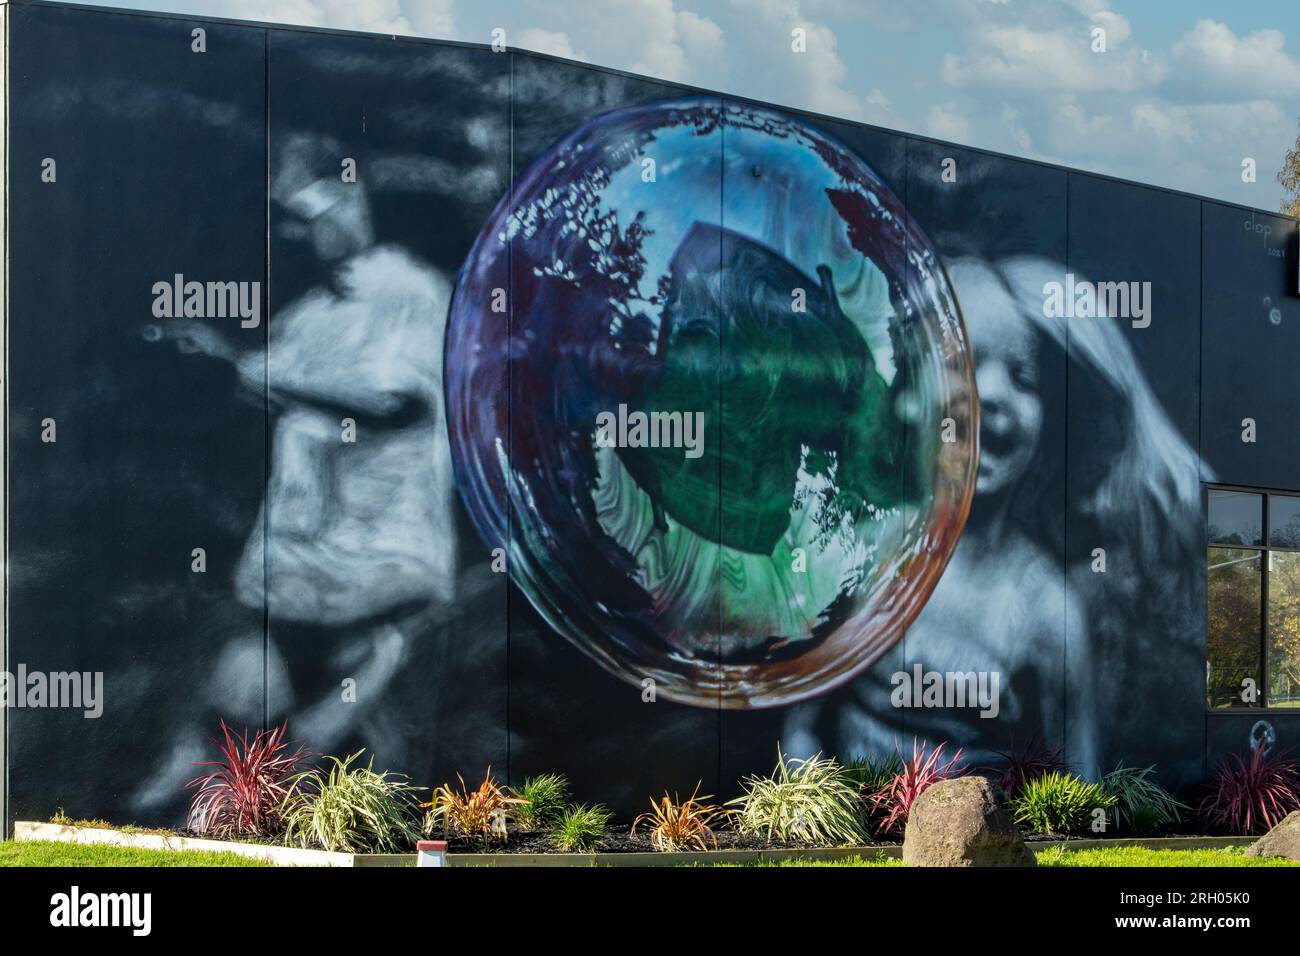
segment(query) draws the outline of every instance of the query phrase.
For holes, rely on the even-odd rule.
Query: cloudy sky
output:
[[[109,5],[485,42],[501,27],[509,44],[714,89],[1220,198],[1273,210],[1283,198],[1275,176],[1300,122],[1300,1],[1282,0],[967,0],[133,0]],[[1242,182],[1242,160],[1256,159],[1257,182]],[[792,30],[805,30],[806,53],[792,52]],[[1094,28],[1105,30],[1106,52],[1093,52]]]

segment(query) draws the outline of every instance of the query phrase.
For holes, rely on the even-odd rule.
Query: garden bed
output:
[[[1093,782],[1068,769],[1061,749],[1030,742],[1005,752],[993,767],[962,765],[962,749],[914,740],[910,754],[858,755],[843,763],[831,756],[789,757],[778,746],[776,768],[768,775],[749,775],[737,783],[740,795],[722,804],[700,794],[701,782],[687,798],[662,792],[633,822],[619,821],[603,802],[578,802],[564,773],[542,773],[510,786],[497,781],[488,768],[480,783],[418,787],[405,774],[374,768],[361,749],[345,757],[313,754],[285,739],[288,725],[237,734],[221,721],[216,759],[200,763],[212,771],[186,785],[193,790],[186,831],[148,831],[56,816],[51,824],[100,830],[81,839],[119,843],[132,835],[152,838],[144,845],[207,850],[239,846],[239,853],[288,865],[409,866],[419,839],[442,835],[449,847],[444,862],[450,866],[629,865],[804,859],[898,860],[909,810],[934,784],[975,773],[986,799],[998,802],[1034,851],[1141,848],[1189,849],[1240,846],[1252,841],[1234,834],[1276,824],[1288,809],[1300,809],[1300,766],[1253,751],[1249,759],[1224,760],[1194,805],[1179,801],[1156,780],[1154,768],[1119,765]],[[324,853],[299,847],[378,849],[374,854]]]
[[[899,842],[841,847],[785,847],[771,846],[761,849],[721,849],[704,852],[647,852],[625,849],[614,852],[601,851],[585,854],[545,852],[541,853],[514,850],[503,852],[448,852],[447,865],[460,867],[477,866],[669,866],[699,864],[748,864],[784,860],[822,861],[830,863],[856,859],[902,859],[902,846]],[[1073,851],[1105,848],[1136,847],[1152,850],[1180,850],[1211,849],[1249,845],[1256,837],[1178,836],[1174,837],[1093,839],[1048,837],[1032,842],[1034,852],[1060,847]],[[358,856],[356,866],[392,864],[366,862],[366,858]]]
[[[1184,826],[1163,828],[1157,832],[1141,835],[1130,835],[1115,831],[1086,836],[1070,836],[1053,833],[1022,833],[1023,839],[1034,849],[1059,843],[1077,846],[1169,845],[1174,846],[1225,846],[1251,843],[1258,837],[1211,834]],[[556,844],[553,832],[545,830],[511,830],[507,843],[491,842],[454,835],[435,834],[433,838],[448,840],[449,854],[503,856],[516,855],[566,855]],[[806,845],[774,841],[724,828],[713,830],[717,847],[704,854],[730,851],[773,854],[836,848],[811,848]],[[648,854],[657,852],[645,831],[632,834],[628,825],[611,824],[593,851],[601,855]],[[875,839],[853,844],[853,852],[900,851],[902,839]]]
[[[552,831],[543,829],[533,830],[514,829],[505,843],[468,838],[452,834],[435,834],[433,838],[448,840],[450,854],[465,855],[579,855],[583,854],[567,854],[557,845]],[[713,831],[716,847],[704,853],[728,852],[768,853],[810,849],[805,845],[781,842],[720,827]],[[597,842],[593,852],[603,855],[652,854],[658,853],[645,830],[633,834],[629,824],[609,824],[604,835]],[[859,851],[901,847],[901,841],[871,840],[854,846]]]

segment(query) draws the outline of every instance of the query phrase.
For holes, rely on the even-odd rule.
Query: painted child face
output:
[[[1008,491],[1028,470],[1036,452],[1043,420],[1037,334],[1005,287],[989,269],[973,264],[959,264],[950,271],[974,347],[976,379],[980,402],[980,446],[976,494],[993,495]]]

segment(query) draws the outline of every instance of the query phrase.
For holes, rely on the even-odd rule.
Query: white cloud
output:
[[[685,83],[716,86],[720,70],[725,69],[723,30],[717,23],[690,10],[679,9],[673,0],[606,0],[579,10],[564,0],[544,0],[529,7],[530,25],[510,38],[511,44],[591,61],[627,71]],[[551,45],[545,49],[524,41],[524,37],[547,41]],[[566,47],[577,54],[560,52]]]
[[[453,0],[403,0],[402,5],[407,19],[419,35],[437,38],[456,38]]]
[[[1116,123],[1114,116],[1107,112],[1091,114],[1073,94],[1064,94],[1053,99],[1050,103],[1054,118],[1054,133],[1051,138],[1056,142],[1076,144],[1085,141],[1094,141],[1114,135]]]
[[[677,13],[676,25],[683,47],[689,55],[703,57],[721,55],[724,44],[724,32],[718,24],[707,18],[690,11],[682,10]]]
[[[925,130],[943,138],[1265,207],[1276,203],[1272,176],[1287,145],[1295,140],[1295,102],[1300,93],[1300,61],[1287,51],[1284,33],[1272,28],[1237,35],[1220,21],[1185,19],[1181,39],[1160,49],[1145,49],[1132,24],[1105,0],[1024,0],[1003,4],[948,0],[956,28],[956,44],[942,57],[940,73],[946,89],[939,99],[926,87],[916,96],[926,108]],[[1259,161],[1259,184],[1241,184],[1239,174],[1244,155]],[[1105,29],[1107,53],[1093,53],[1091,30]],[[1179,9],[1171,6],[1168,16],[1178,23]]]
[[[1281,98],[1300,95],[1300,63],[1286,52],[1284,35],[1278,30],[1266,29],[1240,36],[1235,35],[1226,24],[1203,18],[1172,49],[1174,61],[1179,70],[1178,80],[1200,96],[1213,99]]]
[[[1032,136],[1022,121],[1022,111],[1008,106],[1001,111],[1001,120],[1003,128],[1006,134],[1015,145],[1018,152],[1031,155],[1035,152],[1035,149]]]
[[[801,55],[807,74],[810,95],[808,101],[814,110],[844,117],[861,118],[864,112],[861,99],[849,90],[845,83],[849,71],[837,53],[838,39],[832,28],[808,22],[808,52]]]
[[[575,51],[572,46],[571,40],[567,33],[534,28],[529,28],[521,31],[511,39],[511,45],[520,49],[549,54],[575,60],[586,60],[585,56]]]
[[[865,98],[865,102],[870,106],[876,107],[888,110],[892,107],[891,99],[878,87],[873,87]]]
[[[405,15],[401,0],[231,0],[219,14],[236,18],[383,33],[412,35],[417,32]]]
[[[864,119],[868,122],[881,126],[897,125],[898,118],[894,110],[892,100],[878,87],[873,87],[863,99],[864,109]]]
[[[966,39],[969,49],[961,54],[948,54],[943,57],[942,75],[945,82],[957,88],[983,87],[1044,92],[1131,92],[1152,87],[1164,79],[1165,64],[1127,42],[1131,33],[1127,20],[1111,11],[1102,11],[1087,17],[1079,14],[1049,26],[1029,25],[1023,22],[1005,22],[1015,8],[1008,7],[994,17],[980,16],[972,18]],[[1091,30],[1098,26],[1106,31],[1106,52],[1094,52]]]
[[[925,132],[934,137],[959,143],[969,143],[972,139],[969,119],[957,108],[950,104],[944,105],[935,104],[929,108],[926,119]]]
[[[402,35],[424,36],[436,38],[455,38],[455,23],[452,0],[228,0],[219,11],[208,6],[213,14],[243,19]]]
[[[748,49],[756,50],[763,59],[761,74],[755,78],[763,89],[747,93],[790,105],[852,119],[865,119],[868,111],[864,100],[847,86],[848,70],[839,53],[837,33],[834,28],[805,16],[798,0],[732,0],[732,5],[742,14]],[[795,52],[792,48],[792,31],[797,28],[804,31],[806,52]]]
[[[692,12],[676,10],[673,0],[616,0],[606,5],[619,18],[625,21],[624,26],[643,46],[628,70],[683,81],[700,74],[703,63],[721,55],[723,48],[723,32],[715,22]]]
[[[1189,110],[1185,107],[1169,107],[1157,102],[1148,101],[1136,104],[1131,111],[1132,129],[1140,135],[1149,135],[1162,142],[1178,141],[1184,144],[1191,144],[1196,138],[1196,131],[1189,118]]]

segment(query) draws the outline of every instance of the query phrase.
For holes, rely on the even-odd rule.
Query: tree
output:
[[[1207,599],[1207,618],[1208,702],[1211,707],[1240,706],[1244,678],[1252,678],[1258,685],[1261,678],[1260,643],[1260,613],[1262,593],[1261,551],[1210,547],[1208,551]]]
[[[1300,135],[1296,142],[1287,152],[1284,158],[1283,166],[1276,178],[1286,192],[1286,196],[1280,208],[1283,213],[1293,216],[1300,217]]]
[[[1300,559],[1300,554],[1293,552],[1273,552],[1270,567],[1268,676],[1269,683],[1266,695],[1268,706],[1296,706],[1300,701]]]

